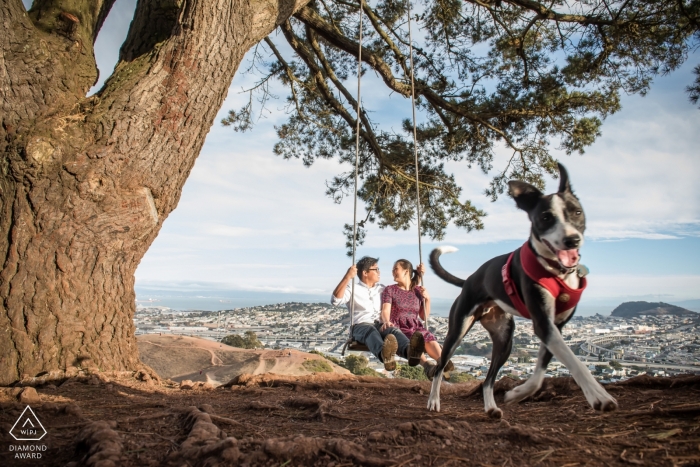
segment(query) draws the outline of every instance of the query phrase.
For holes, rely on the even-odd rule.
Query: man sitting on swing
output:
[[[380,322],[381,302],[381,296],[386,286],[379,284],[380,276],[377,259],[365,256],[358,261],[356,265],[351,266],[333,292],[330,304],[337,306],[346,304],[350,311],[352,307],[352,286],[351,282],[358,273],[360,281],[355,287],[354,296],[354,318],[351,323],[352,329],[352,340],[367,346],[370,352],[384,363],[385,370],[392,371],[396,370],[395,354],[407,359],[412,367],[418,364],[425,350],[425,345],[423,339],[408,339],[399,328],[383,326]],[[420,264],[419,269],[424,271],[424,265]]]

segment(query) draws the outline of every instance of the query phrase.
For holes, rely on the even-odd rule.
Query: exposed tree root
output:
[[[185,417],[185,426],[189,433],[185,441],[180,445],[180,449],[168,455],[168,465],[177,466],[185,465],[200,466],[204,467],[217,465],[223,462],[234,462],[239,459],[238,441],[232,437],[228,437],[226,433],[213,424],[210,415],[194,407],[189,407]]]
[[[68,466],[107,467],[115,467],[121,465],[123,460],[122,455],[123,445],[118,433],[113,430],[116,426],[116,422],[96,421],[88,424],[81,430],[77,438],[76,456],[80,461],[68,463]]]

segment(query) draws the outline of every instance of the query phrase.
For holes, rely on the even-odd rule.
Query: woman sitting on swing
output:
[[[381,314],[382,328],[391,326],[398,327],[411,341],[411,348],[424,348],[430,357],[437,361],[440,357],[442,350],[434,335],[424,327],[422,320],[427,320],[430,313],[430,298],[426,289],[419,285],[424,271],[424,264],[420,265],[418,270],[414,270],[412,264],[407,260],[401,259],[395,262],[392,270],[393,278],[396,283],[385,288],[381,295],[382,305]],[[420,358],[420,363],[424,368],[426,376],[432,380],[434,364],[429,363],[421,351]],[[445,366],[445,378],[449,380],[449,372],[455,369],[451,361]],[[414,358],[418,358],[417,354],[412,356]]]

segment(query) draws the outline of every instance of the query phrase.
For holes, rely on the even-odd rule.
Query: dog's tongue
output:
[[[571,250],[559,250],[557,254],[559,260],[561,264],[565,267],[570,268],[574,266],[578,263],[579,257],[578,250],[573,249]]]

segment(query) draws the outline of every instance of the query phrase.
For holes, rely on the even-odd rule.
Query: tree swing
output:
[[[356,140],[355,174],[354,181],[354,204],[352,246],[352,265],[355,265],[357,241],[357,201],[359,170],[359,162],[361,95],[361,79],[362,35],[363,0],[359,0],[359,26],[357,83]],[[419,264],[422,264],[422,247],[421,238],[419,172],[417,146],[416,107],[415,101],[414,72],[410,1],[407,4],[407,9],[409,40],[409,54],[413,134],[416,187],[416,204]],[[353,351],[370,351],[366,345],[353,340],[352,335],[354,324],[354,318],[355,304],[354,300],[355,284],[354,277],[351,283],[351,302],[349,336],[341,351],[341,356],[345,354],[346,349]],[[425,319],[425,328],[428,329],[428,315]]]

